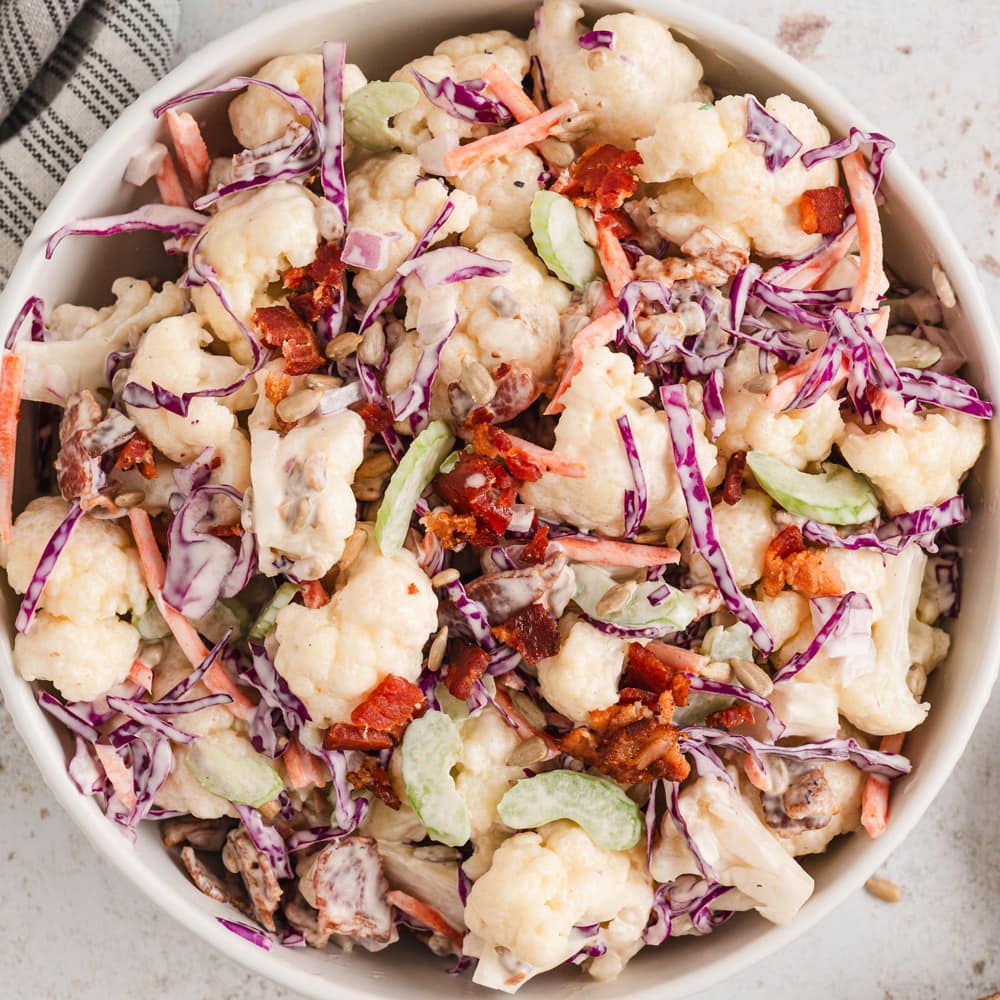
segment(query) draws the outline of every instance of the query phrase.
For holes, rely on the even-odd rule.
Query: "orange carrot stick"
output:
[[[199,666],[209,653],[193,625],[179,612],[168,604],[163,595],[166,570],[164,559],[157,545],[148,513],[140,507],[129,508],[128,514],[147,586],[157,607],[183,652],[193,667]],[[213,693],[224,693],[231,696],[232,702],[226,706],[232,714],[240,718],[248,718],[255,705],[216,661],[206,673],[203,679],[206,687]]]
[[[861,823],[864,828],[873,839],[882,835],[887,827],[889,816],[889,780],[881,775],[869,774],[866,778],[862,795]],[[880,751],[888,753],[897,753],[901,752],[905,734],[897,734],[882,737]]]
[[[743,755],[743,764],[744,772],[752,785],[759,790],[765,793],[771,792],[771,782],[766,772],[754,758],[751,754],[748,753]]]
[[[548,748],[550,757],[556,755],[558,751],[558,747],[553,738],[543,731],[534,729],[521,713],[516,709],[510,696],[506,689],[501,686],[497,686],[495,697],[497,704],[502,708],[508,722],[513,724],[512,728],[523,741],[537,736],[543,740]]]
[[[21,355],[8,351],[4,356],[0,368],[0,541],[8,545],[11,539],[13,523],[12,510],[16,449],[24,366],[24,360]]]
[[[422,924],[435,933],[446,937],[452,944],[457,954],[461,955],[464,936],[463,932],[449,923],[436,909],[408,894],[399,890],[391,890],[386,895],[386,900],[393,906]]]
[[[460,175],[478,166],[543,140],[552,128],[565,116],[578,110],[578,105],[571,99],[501,132],[493,134],[451,150],[444,156],[444,165],[448,176]]]
[[[164,204],[183,207],[189,207],[189,202],[184,192],[172,155],[168,151],[156,177],[156,181],[161,200]]]
[[[849,307],[851,311],[872,308],[877,304],[880,284],[883,279],[883,240],[874,189],[874,181],[860,152],[856,151],[843,158],[842,165],[857,223],[860,262],[859,273]]]
[[[182,177],[191,194],[195,197],[204,194],[207,188],[210,158],[203,136],[195,119],[188,112],[177,112],[171,109],[167,111],[165,116],[177,156]]]
[[[845,257],[853,244],[858,234],[857,225],[853,225],[807,262],[792,270],[774,275],[774,283],[782,287],[802,290],[815,287],[831,269]]]
[[[328,783],[329,777],[318,759],[304,749],[296,738],[292,736],[282,757],[292,788],[299,790],[315,787],[323,787]]]
[[[574,561],[622,567],[644,568],[679,562],[679,551],[673,548],[617,541],[595,537],[593,540],[570,536],[551,539],[561,546],[570,560]]]
[[[126,808],[132,809],[136,803],[133,776],[116,752],[114,748],[109,745],[97,743],[94,747],[95,752],[102,767],[116,794]]]
[[[598,256],[608,280],[611,291],[615,297],[619,296],[626,285],[635,277],[627,255],[618,239],[611,230],[609,224],[599,217],[596,221],[598,238],[596,247]]]
[[[691,673],[700,674],[710,661],[707,656],[679,647],[662,642],[655,641],[648,644],[647,648],[660,662],[673,669]]]
[[[128,679],[148,692],[152,691],[153,673],[152,668],[136,658],[133,662],[128,674]]]
[[[481,75],[498,100],[505,105],[518,122],[525,122],[539,115],[541,111],[522,88],[502,67],[494,63]]]
[[[544,412],[547,415],[559,413],[565,408],[560,400],[577,374],[582,370],[584,353],[596,347],[605,345],[611,342],[624,322],[624,318],[621,312],[616,309],[593,320],[576,333],[571,345],[572,355],[567,359],[561,380]]]
[[[587,473],[587,467],[585,463],[557,453],[539,446],[515,435],[507,435],[520,452],[524,453],[530,460],[544,470],[568,478],[585,478]]]

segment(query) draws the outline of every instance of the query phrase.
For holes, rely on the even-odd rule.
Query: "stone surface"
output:
[[[777,42],[838,87],[892,137],[944,208],[981,273],[994,306],[1000,311],[1000,242],[995,231],[1000,208],[1000,65],[996,57],[995,0],[971,0],[950,6],[948,15],[932,0],[844,0],[834,7],[811,0],[701,0],[702,4]],[[702,995],[702,1000],[786,998],[851,998],[855,1000],[975,1000],[1000,991],[1000,856],[995,833],[1000,814],[1000,771],[994,758],[1000,741],[1000,697],[995,695],[955,776],[910,838],[880,873],[901,886],[904,900],[891,906],[861,891],[795,944],[732,981]],[[164,1000],[290,1000],[293,995],[231,964],[151,907],[100,860],[50,797],[7,717],[0,712],[0,882],[6,902],[0,946],[1,996],[14,1000],[120,1000],[136,997]],[[184,0],[181,56],[275,5],[271,0]]]

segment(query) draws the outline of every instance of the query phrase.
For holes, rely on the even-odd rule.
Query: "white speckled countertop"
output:
[[[996,26],[997,0],[965,0],[945,5],[929,0],[843,0],[836,6],[812,0],[700,0],[703,6],[732,18],[778,43],[842,90],[889,134],[941,203],[981,274],[996,311],[1000,311],[1000,99],[1000,68]],[[850,998],[854,1000],[978,1000],[1000,989],[1000,779],[1000,693],[994,697],[955,776],[905,845],[891,858],[882,874],[903,888],[903,901],[893,907],[861,892],[787,950],[701,997],[705,1000],[796,998]],[[291,1000],[293,995],[223,959],[148,904],[99,859],[53,801],[5,714],[0,710],[0,895],[5,901],[0,942],[1,997],[7,1000],[264,1000]],[[274,0],[185,0],[179,58],[276,4]]]

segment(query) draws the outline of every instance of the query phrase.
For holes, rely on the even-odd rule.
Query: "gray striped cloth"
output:
[[[170,66],[179,18],[179,0],[0,0],[0,288],[5,284],[25,238],[69,171],[92,143],[113,123],[123,109],[165,73]]]

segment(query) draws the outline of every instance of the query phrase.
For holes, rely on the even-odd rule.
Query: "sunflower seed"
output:
[[[646,530],[638,533],[635,537],[635,542],[639,544],[660,544],[663,540],[663,532],[660,530]]]
[[[681,518],[670,525],[664,537],[664,544],[668,547],[677,548],[684,540],[688,531],[688,520]]]
[[[902,893],[899,887],[890,880],[878,878],[872,878],[865,883],[865,887],[868,892],[877,898],[889,903],[896,903],[900,901],[902,897]]]
[[[587,58],[588,66],[591,71],[597,71],[603,68],[610,59],[610,53],[605,49],[595,49],[589,53]]]
[[[604,593],[597,603],[595,610],[599,616],[607,616],[620,610],[628,603],[636,589],[637,583],[633,580],[629,580],[612,587]]]
[[[286,423],[293,423],[311,414],[318,406],[322,393],[314,389],[304,389],[284,397],[275,407],[275,412],[278,418]]]
[[[540,730],[544,728],[546,724],[545,715],[539,707],[529,696],[522,692],[510,690],[509,695],[514,706],[532,729]]]
[[[496,385],[488,370],[480,362],[473,360],[466,360],[463,365],[459,381],[461,386],[472,398],[474,402],[480,405],[484,405],[490,402],[496,394]]]
[[[437,672],[442,665],[447,643],[449,630],[447,625],[441,627],[435,636],[429,648],[427,659],[427,669],[432,672]]]
[[[460,574],[458,570],[453,568],[449,568],[441,571],[431,578],[431,587],[438,588],[446,586],[460,579]]]
[[[511,752],[507,759],[507,764],[516,767],[524,767],[545,760],[548,754],[548,747],[542,737],[534,736],[518,744]]]
[[[954,308],[957,303],[957,299],[953,288],[947,276],[939,264],[935,264],[932,269],[932,284],[935,292],[945,308]]]
[[[143,642],[136,658],[141,662],[151,668],[158,666],[161,661],[164,654],[164,644],[161,642]]]
[[[557,139],[548,138],[538,143],[536,147],[543,157],[551,164],[556,167],[565,167],[572,163],[576,155],[572,146]]]
[[[357,469],[356,478],[360,479],[377,478],[387,475],[395,469],[396,464],[389,452],[376,452],[365,459]]]
[[[746,688],[765,697],[771,694],[774,686],[771,678],[760,666],[749,660],[734,658],[728,661],[737,680]]]
[[[114,502],[119,508],[124,509],[135,507],[142,503],[145,498],[145,492],[138,490],[128,490],[120,493],[114,497]]]
[[[697,408],[701,406],[704,394],[703,386],[697,381],[691,380],[685,384],[685,393],[689,406]]]
[[[333,376],[321,373],[310,373],[305,376],[305,383],[307,387],[311,389],[326,390],[338,388],[344,384],[343,379]]]
[[[375,321],[365,332],[358,348],[358,357],[363,363],[374,366],[381,366],[385,353],[386,342],[384,329],[381,324]]]
[[[353,533],[345,544],[338,566],[341,571],[345,570],[353,564],[364,549],[367,543],[367,533],[364,529],[359,527]]]
[[[744,384],[744,389],[749,392],[763,395],[768,393],[779,383],[776,375],[772,373],[763,373],[748,380]]]
[[[596,114],[586,111],[578,111],[565,116],[559,123],[550,130],[550,135],[555,139],[570,143],[574,142],[589,132],[593,130],[596,124]]]
[[[327,345],[324,352],[327,358],[331,360],[339,360],[345,358],[355,351],[362,342],[362,336],[352,333],[343,333],[333,338]]]
[[[373,501],[381,497],[385,486],[385,478],[369,479],[355,479],[352,485],[352,490],[355,497],[358,501],[367,502]]]
[[[728,683],[731,678],[731,670],[728,663],[721,661],[712,661],[699,670],[700,675],[707,679],[723,683]]]

